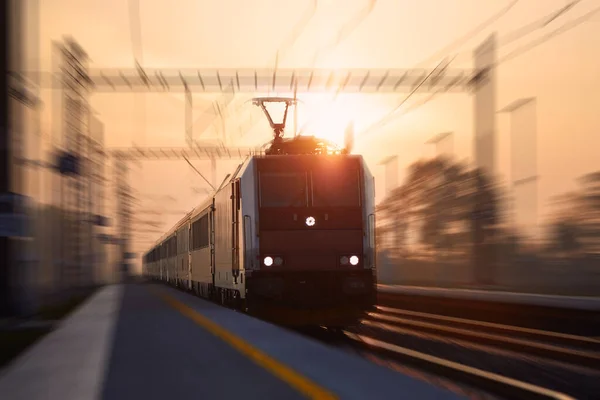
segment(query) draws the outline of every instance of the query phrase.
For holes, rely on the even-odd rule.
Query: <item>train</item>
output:
[[[167,232],[143,257],[143,272],[146,277],[183,289],[220,304],[278,324],[300,327],[318,326],[339,329],[357,324],[376,304],[375,193],[374,179],[362,156],[339,150],[325,141],[308,136],[296,136],[291,139],[284,139],[277,135],[266,153],[248,157],[223,182],[208,199],[196,207]]]

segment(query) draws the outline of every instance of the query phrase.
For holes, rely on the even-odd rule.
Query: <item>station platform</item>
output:
[[[329,399],[386,399],[399,396],[418,399],[455,399],[460,395],[373,363],[354,354],[332,347],[295,333],[219,306],[193,296],[162,285],[137,283],[107,286],[101,289],[50,333],[9,365],[0,375],[0,398],[4,400],[26,400],[49,399],[72,400],[101,399],[185,399],[194,398],[295,399],[306,398]]]
[[[392,285],[385,285],[379,284],[378,289],[379,293],[406,295],[424,296],[468,300],[474,300],[488,302],[518,304],[575,310],[590,311],[600,311],[600,298],[596,297],[580,297],[553,295],[548,295],[521,293],[502,291],[463,289],[457,289]]]

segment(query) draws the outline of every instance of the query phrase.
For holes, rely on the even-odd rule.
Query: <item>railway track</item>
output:
[[[473,341],[478,343],[552,359],[600,370],[600,340],[555,332],[543,331],[499,324],[436,315],[403,310],[392,309],[387,307],[379,307],[380,312],[371,313],[365,324],[373,326],[389,325],[398,328],[413,329],[434,334],[442,334],[446,337]]]
[[[404,373],[446,388],[472,399],[591,399],[600,398],[600,338],[576,335],[449,316],[385,306],[379,306],[359,326],[340,332],[332,332],[322,329],[299,332],[325,343],[356,353],[373,361]]]
[[[421,370],[447,378],[487,393],[507,398],[576,398],[583,399],[600,398],[600,339],[460,318],[386,307],[378,307],[377,311],[373,312],[358,327],[344,331],[345,339],[362,354],[372,354],[381,359],[415,367]]]

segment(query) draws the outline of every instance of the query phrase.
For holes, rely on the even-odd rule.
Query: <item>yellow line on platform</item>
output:
[[[258,364],[303,394],[312,399],[321,399],[325,400],[334,399],[338,399],[338,396],[328,391],[292,369],[281,363],[237,336],[213,322],[182,302],[165,293],[161,290],[155,289],[156,294],[172,307],[196,323],[233,347]]]

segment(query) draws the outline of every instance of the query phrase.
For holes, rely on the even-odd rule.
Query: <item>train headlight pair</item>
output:
[[[282,265],[283,261],[284,260],[280,257],[276,257],[266,256],[268,257],[264,257],[263,262],[264,265],[268,267],[272,266],[273,265],[278,266]]]
[[[351,255],[353,256],[343,256],[340,258],[340,262],[342,265],[346,265],[350,264],[350,265],[354,266],[358,265],[359,261],[359,257],[355,255]]]

